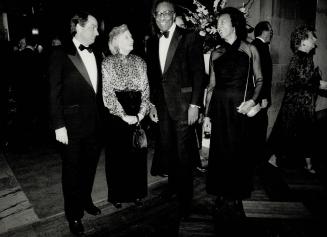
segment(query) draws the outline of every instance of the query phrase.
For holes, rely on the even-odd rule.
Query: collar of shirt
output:
[[[93,53],[94,52],[90,53],[86,50],[80,50],[79,47],[81,43],[74,37],[73,40],[73,42],[82,60],[90,78],[94,91],[97,92],[97,74],[98,74],[97,70],[97,66],[95,57]]]
[[[161,36],[160,41],[164,40],[165,41],[170,42],[176,28],[176,24],[174,22],[168,31],[169,31],[169,34],[168,38],[162,37]]]
[[[85,47],[89,47],[81,43],[80,43],[74,36],[72,40],[75,46],[79,53],[83,53],[83,51],[79,49],[80,44],[81,45],[84,45]]]
[[[177,24],[173,23],[169,30],[169,36],[168,38],[162,37],[160,37],[159,42],[159,56],[160,64],[162,72],[164,71],[165,63],[169,47],[172,37],[176,28],[176,25]]]
[[[255,37],[260,40],[264,43],[266,43],[265,40],[260,37]]]

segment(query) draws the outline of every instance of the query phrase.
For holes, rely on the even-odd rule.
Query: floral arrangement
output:
[[[197,32],[204,38],[203,49],[203,53],[207,53],[214,49],[217,45],[219,43],[220,37],[217,30],[217,23],[216,16],[219,12],[222,9],[226,6],[227,0],[214,0],[213,5],[211,9],[209,9],[205,6],[198,0],[193,0],[193,3],[196,7],[195,11],[191,11],[190,9],[180,6],[184,11],[184,15],[187,22],[192,26],[188,27],[193,29]],[[248,17],[248,12],[247,7],[250,2],[252,2],[251,4],[252,6],[253,0],[249,0],[238,9],[244,13],[245,17]]]

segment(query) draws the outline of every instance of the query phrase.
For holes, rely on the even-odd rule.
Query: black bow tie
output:
[[[87,47],[81,44],[80,44],[79,48],[82,52],[85,48],[89,53],[92,53],[92,48],[91,47]]]
[[[160,39],[163,35],[166,39],[167,38],[169,37],[169,31],[163,31],[165,32],[161,32],[159,33],[159,37]]]

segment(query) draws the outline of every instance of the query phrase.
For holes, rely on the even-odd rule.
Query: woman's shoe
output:
[[[114,202],[112,203],[113,205],[114,206],[118,209],[122,208],[122,203],[118,202]]]
[[[134,204],[137,206],[142,206],[143,205],[143,201],[142,203],[141,199],[137,198],[136,200],[135,198]]]
[[[311,167],[309,167],[305,166],[304,168],[308,173],[312,174],[316,174],[316,171]]]

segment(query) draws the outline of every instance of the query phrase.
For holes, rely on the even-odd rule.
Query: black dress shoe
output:
[[[114,206],[118,209],[122,208],[122,203],[118,202],[112,202],[113,206]]]
[[[70,232],[75,235],[80,236],[84,234],[84,227],[80,219],[76,220],[69,221],[69,224]]]
[[[92,204],[93,205],[87,205],[89,206],[85,207],[85,211],[89,214],[94,215],[94,216],[99,215],[101,214],[101,210],[99,208]]]

